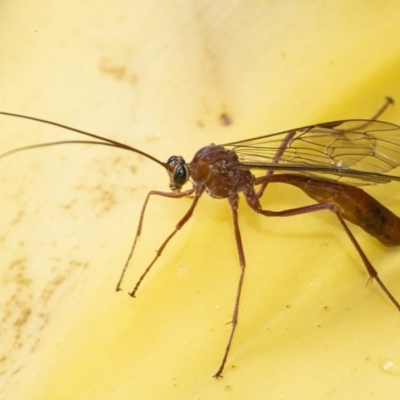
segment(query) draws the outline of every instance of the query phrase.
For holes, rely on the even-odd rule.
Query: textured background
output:
[[[358,257],[332,215],[325,213],[282,219],[267,219],[252,213],[242,201],[240,221],[248,265],[237,333],[222,381],[213,379],[226,343],[239,270],[227,202],[203,198],[193,218],[168,247],[134,300],[113,290],[134,235],[143,198],[150,189],[168,190],[167,178],[159,166],[129,153],[98,147],[66,146],[17,154],[0,162],[1,205],[0,210],[1,325],[0,394],[4,399],[114,399],[118,398],[209,399],[267,398],[272,399],[397,399],[400,388],[400,315],[375,285],[364,286],[368,278]],[[196,150],[211,142],[222,143],[327,120],[371,117],[388,94],[400,101],[400,10],[397,1],[347,1],[325,2],[299,1],[72,1],[20,2],[2,1],[0,7],[0,109],[50,119],[128,143],[165,161],[172,154],[181,154],[189,161]],[[138,248],[123,286],[129,291],[159,245],[189,205],[189,200],[158,199],[151,202]],[[0,117],[0,151],[41,141],[74,138],[73,134],[37,124]],[[386,249],[357,228],[352,229],[393,293],[400,299],[399,249]],[[294,189],[278,186],[268,188],[264,205],[274,210],[309,204],[310,200]],[[367,190],[400,215],[397,183]],[[400,104],[389,110],[383,119],[400,123]],[[222,125],[220,115],[229,114],[233,124]]]

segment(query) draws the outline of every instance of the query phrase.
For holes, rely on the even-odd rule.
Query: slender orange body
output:
[[[359,226],[386,246],[393,246],[400,245],[400,218],[379,202],[363,190],[359,188],[345,184],[329,181],[325,181],[300,175],[288,174],[277,174],[271,176],[271,181],[276,182],[280,182],[293,185],[301,189],[308,195],[319,203],[329,203],[335,206],[341,215],[347,220]]]
[[[221,145],[211,144],[198,150],[189,164],[180,156],[172,156],[163,162],[145,152],[123,143],[48,120],[0,111],[0,115],[15,117],[43,123],[68,130],[91,139],[81,140],[60,140],[24,146],[1,153],[0,159],[22,151],[64,144],[88,144],[108,146],[130,151],[143,156],[163,167],[169,175],[171,192],[152,190],[147,194],[141,212],[135,237],[115,290],[121,290],[121,285],[141,233],[146,209],[150,198],[157,196],[173,199],[191,197],[191,204],[169,235],[165,239],[129,294],[134,297],[143,280],[174,236],[180,231],[191,218],[201,196],[206,193],[213,198],[227,200],[230,207],[240,271],[231,321],[231,330],[220,365],[214,377],[221,378],[225,367],[238,323],[241,297],[246,267],[246,262],[239,224],[239,193],[243,195],[249,207],[259,215],[267,217],[286,217],[327,210],[335,214],[344,232],[353,245],[364,265],[371,280],[376,282],[396,308],[400,311],[400,304],[382,281],[346,223],[345,219],[359,226],[386,246],[400,245],[400,218],[362,190],[356,187],[326,179],[324,173],[331,176],[356,178],[367,183],[383,183],[400,180],[400,176],[386,175],[389,171],[400,166],[400,126],[377,120],[390,103],[394,102],[388,97],[383,107],[369,120],[344,120],[312,125]],[[273,181],[297,186],[317,202],[311,205],[276,211],[264,209],[259,201],[266,187]],[[251,170],[263,170],[265,174],[255,178]],[[192,185],[190,189],[182,190],[183,186],[190,181]],[[293,171],[293,173],[278,173],[283,171]],[[312,176],[300,175],[301,171]]]

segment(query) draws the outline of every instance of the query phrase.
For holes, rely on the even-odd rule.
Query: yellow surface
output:
[[[271,220],[252,213],[242,201],[240,221],[248,266],[240,313],[240,322],[223,380],[212,379],[221,359],[227,337],[239,270],[227,202],[203,198],[192,220],[170,244],[134,300],[113,290],[132,241],[144,195],[149,189],[168,190],[167,176],[160,167],[129,153],[106,148],[68,146],[22,153],[0,161],[1,350],[0,398],[8,399],[285,399],[399,399],[400,389],[400,315],[375,285],[364,286],[367,278],[357,255],[332,214],[326,213]],[[276,2],[254,1],[161,1],[71,2],[2,1],[0,8],[0,109],[46,118],[123,141],[165,161],[171,154],[181,154],[189,161],[196,150],[209,142],[223,143],[321,121],[372,116],[386,94],[400,100],[400,9],[397,1]],[[150,203],[142,237],[123,287],[129,291],[165,237],[189,205],[189,200],[158,199]],[[47,140],[77,138],[72,134],[36,124],[0,117],[0,150]],[[353,231],[394,294],[400,299],[400,249],[386,249],[356,227]],[[268,189],[264,205],[275,210],[307,204],[311,201],[294,189],[277,186]],[[379,199],[400,215],[398,183],[369,189]],[[400,104],[390,109],[384,119],[400,123]],[[226,112],[233,124],[224,127],[219,117]]]

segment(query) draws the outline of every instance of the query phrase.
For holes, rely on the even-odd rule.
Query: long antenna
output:
[[[81,130],[65,125],[55,122],[43,119],[15,113],[0,111],[0,115],[9,116],[43,123],[49,125],[54,126],[74,132],[100,140],[102,142],[94,141],[80,141],[76,140],[51,142],[27,146],[14,149],[0,155],[0,158],[17,152],[31,149],[62,144],[75,144],[79,143],[84,144],[84,143],[89,144],[107,145],[112,147],[116,147],[128,150],[137,153],[159,164],[165,168],[166,164],[147,153],[120,142]]]

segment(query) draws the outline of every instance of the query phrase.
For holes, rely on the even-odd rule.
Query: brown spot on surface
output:
[[[233,123],[232,119],[228,113],[224,112],[222,113],[221,113],[219,118],[221,126],[228,126],[232,124]]]
[[[119,63],[111,60],[107,58],[102,58],[99,63],[99,70],[106,74],[111,76],[117,80],[124,80],[129,82],[130,84],[135,85],[138,80],[137,74],[133,72],[129,71],[129,70],[123,63]]]

